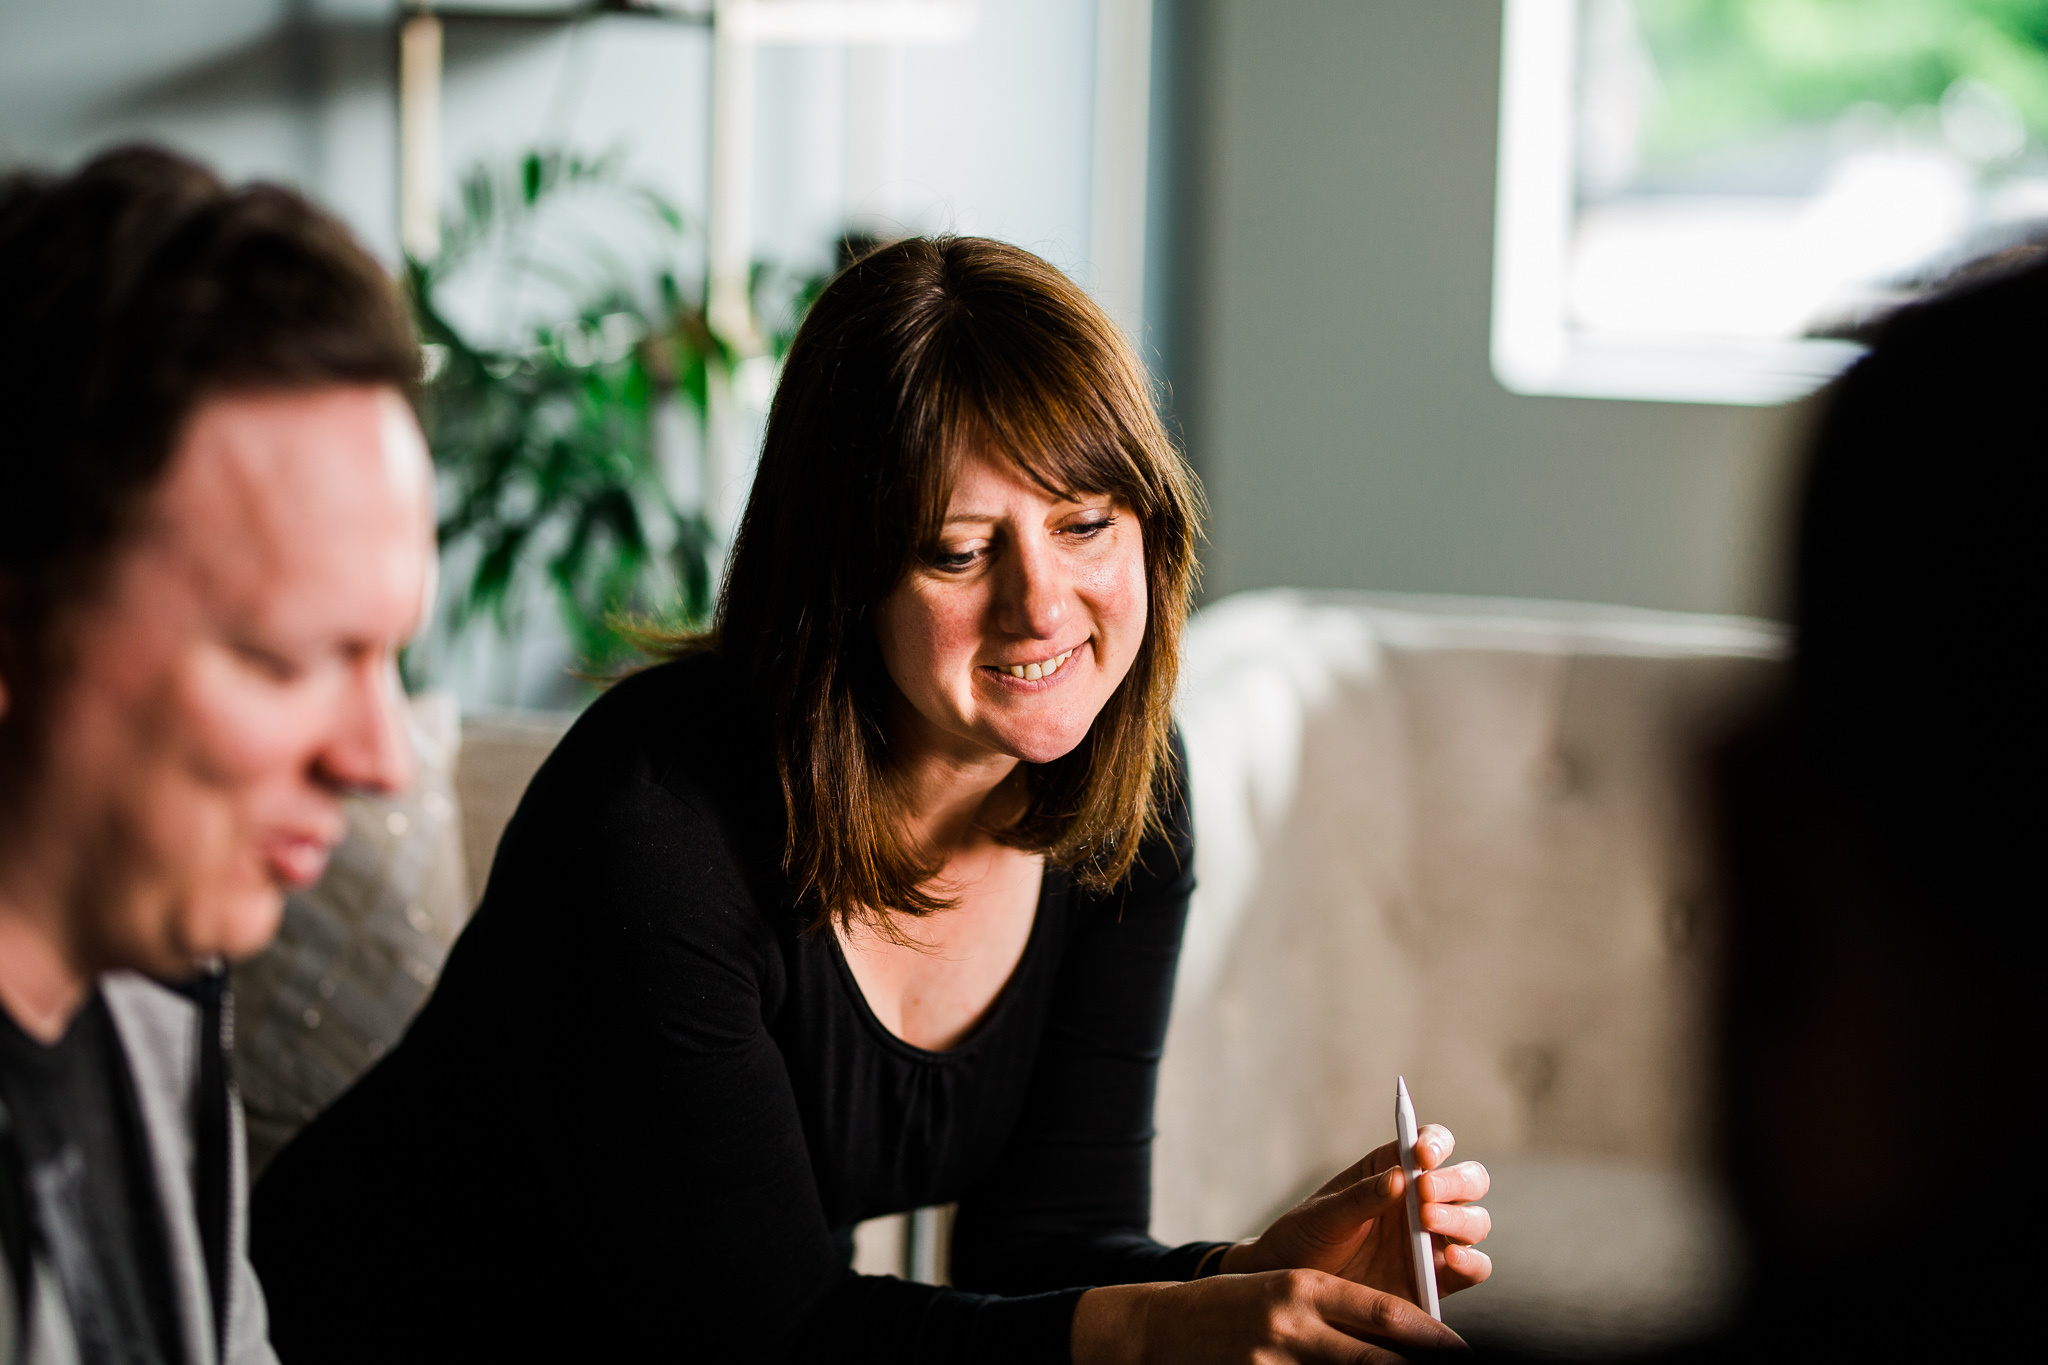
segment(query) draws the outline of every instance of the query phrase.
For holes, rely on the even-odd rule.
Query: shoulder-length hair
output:
[[[1048,763],[1020,765],[1023,813],[993,836],[1069,870],[1089,889],[1109,890],[1131,870],[1143,837],[1160,829],[1163,784],[1174,780],[1170,716],[1181,634],[1193,589],[1200,492],[1157,417],[1144,367],[1116,324],[1059,270],[1021,248],[982,238],[898,240],[850,264],[817,298],[789,351],[710,638],[765,725],[788,818],[782,861],[799,897],[818,907],[810,928],[867,921],[890,933],[884,911],[922,915],[952,904],[930,888],[938,860],[908,839],[885,726],[893,693],[873,628],[877,605],[936,547],[959,458],[970,448],[1001,453],[1029,480],[1056,497],[1114,496],[1141,525],[1149,602],[1144,636],[1130,671],[1074,752]]]

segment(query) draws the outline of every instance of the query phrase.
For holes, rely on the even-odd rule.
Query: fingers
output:
[[[1346,1332],[1367,1341],[1400,1349],[1429,1350],[1463,1349],[1464,1341],[1454,1332],[1405,1299],[1331,1276],[1312,1272],[1290,1272],[1297,1277],[1295,1291],[1309,1296],[1323,1320]]]
[[[1490,1176],[1485,1167],[1477,1162],[1463,1162],[1456,1165],[1427,1171],[1420,1179],[1421,1196],[1425,1202],[1464,1203],[1484,1198],[1490,1190]]]
[[[1425,1172],[1419,1179],[1425,1229],[1465,1243],[1481,1241],[1490,1233],[1490,1215],[1482,1208],[1472,1207],[1469,1202],[1483,1197],[1490,1191],[1490,1175],[1479,1162],[1464,1162],[1456,1166]],[[1405,1194],[1406,1174],[1397,1165],[1345,1186],[1340,1178],[1329,1181],[1317,1195],[1299,1207],[1303,1211],[1314,1209],[1320,1217],[1361,1222],[1386,1212]]]
[[[1399,1167],[1397,1143],[1389,1142],[1375,1149],[1359,1160],[1335,1175],[1315,1192],[1318,1197],[1349,1189],[1361,1181]]]
[[[1448,1243],[1439,1254],[1437,1278],[1439,1294],[1450,1294],[1483,1282],[1490,1276],[1492,1267],[1490,1257],[1475,1248]]]
[[[1335,1350],[1343,1352],[1330,1357],[1349,1365],[1406,1365],[1405,1358],[1391,1351],[1370,1343],[1363,1343],[1333,1332]]]
[[[1376,1148],[1351,1166],[1340,1172],[1318,1189],[1316,1194],[1320,1196],[1346,1189],[1362,1180],[1399,1167],[1398,1143],[1390,1142]],[[1450,1157],[1455,1147],[1455,1138],[1448,1128],[1438,1124],[1428,1124],[1419,1129],[1416,1148],[1419,1166],[1425,1171],[1434,1170]],[[1425,1185],[1425,1198],[1435,1198],[1429,1192]]]
[[[1405,1174],[1396,1166],[1310,1202],[1320,1217],[1344,1223],[1348,1232],[1364,1221],[1378,1216],[1394,1205],[1405,1193]]]
[[[1274,1334],[1273,1344],[1282,1347],[1281,1353],[1253,1355],[1256,1360],[1283,1360],[1292,1365],[1407,1365],[1406,1358],[1382,1342],[1365,1340],[1328,1322],[1320,1305],[1308,1304],[1306,1312]]]
[[[1409,1365],[1406,1357],[1380,1344],[1364,1341],[1327,1326],[1319,1326],[1297,1357],[1302,1362],[1329,1362],[1333,1365]]]
[[[1287,1343],[1287,1353],[1283,1358],[1293,1365],[1408,1365],[1406,1359],[1395,1351],[1376,1343],[1364,1341],[1321,1322],[1315,1322],[1303,1327],[1296,1339]],[[1261,1361],[1269,1357],[1255,1357]]]
[[[1421,1219],[1424,1229],[1451,1242],[1468,1246],[1485,1240],[1491,1229],[1490,1213],[1479,1205],[1426,1203],[1421,1206]]]
[[[1388,1142],[1374,1149],[1364,1157],[1334,1176],[1315,1192],[1318,1197],[1349,1189],[1361,1181],[1399,1167],[1398,1143]],[[1424,1171],[1434,1170],[1449,1158],[1455,1147],[1455,1139],[1450,1130],[1439,1124],[1429,1124],[1420,1129],[1417,1136],[1417,1162]],[[1425,1198],[1435,1198],[1429,1192],[1425,1185]]]
[[[1134,1320],[1145,1358],[1176,1361],[1257,1361],[1303,1365],[1394,1365],[1406,1356],[1465,1348],[1461,1338],[1405,1299],[1314,1270],[1294,1269],[1251,1275],[1234,1275],[1181,1285],[1142,1286],[1088,1292],[1076,1310],[1075,1361],[1125,1358],[1111,1351],[1092,1348],[1113,1346],[1110,1336],[1092,1330],[1110,1319],[1123,1298],[1151,1295],[1148,1308]]]

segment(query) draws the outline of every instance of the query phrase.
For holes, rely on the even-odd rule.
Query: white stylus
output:
[[[1442,1321],[1434,1268],[1434,1254],[1431,1236],[1422,1226],[1419,1181],[1421,1174],[1416,1152],[1417,1127],[1413,1106],[1403,1077],[1397,1077],[1396,1121],[1399,1161],[1406,1175],[1406,1212],[1412,1262],[1415,1269],[1419,1305],[1425,1308],[1433,1319]]]

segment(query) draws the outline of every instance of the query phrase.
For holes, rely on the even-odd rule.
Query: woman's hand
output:
[[[1389,1142],[1325,1184],[1315,1194],[1276,1221],[1260,1238],[1226,1249],[1220,1269],[1225,1275],[1289,1268],[1317,1269],[1412,1301],[1416,1293],[1403,1211],[1406,1178],[1398,1163],[1397,1144]],[[1420,1178],[1422,1226],[1434,1236],[1439,1295],[1452,1293],[1484,1281],[1491,1273],[1490,1259],[1474,1247],[1490,1233],[1490,1215],[1471,1202],[1486,1196],[1489,1174],[1477,1161],[1443,1167],[1455,1144],[1448,1129],[1431,1123],[1417,1135],[1417,1159],[1425,1173]]]
[[[1219,1276],[1190,1282],[1103,1287],[1088,1291],[1077,1304],[1071,1340],[1074,1365],[1307,1365],[1393,1365],[1402,1353],[1464,1349],[1461,1338],[1406,1300],[1317,1270],[1296,1269]]]
[[[1226,1249],[1217,1276],[1185,1283],[1118,1286],[1091,1289],[1078,1304],[1071,1338],[1074,1365],[1146,1365],[1150,1361],[1226,1365],[1362,1365],[1398,1361],[1401,1353],[1460,1349],[1463,1341],[1412,1303],[1415,1290],[1403,1212],[1406,1180],[1391,1142],[1350,1167],[1276,1222],[1259,1238]],[[1490,1233],[1490,1217],[1472,1202],[1488,1193],[1489,1174],[1475,1161],[1444,1168],[1455,1142],[1448,1129],[1430,1124],[1417,1137],[1423,1226],[1437,1238],[1436,1266],[1440,1295],[1486,1280],[1491,1260],[1473,1246]]]

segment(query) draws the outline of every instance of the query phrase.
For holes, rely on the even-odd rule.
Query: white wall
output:
[[[1181,230],[1191,238],[1181,267],[1173,369],[1176,406],[1215,507],[1206,591],[1294,585],[1521,595],[1712,611],[1768,612],[1776,606],[1785,454],[1805,412],[1509,396],[1490,375],[1488,345],[1500,0],[1181,0]]]

